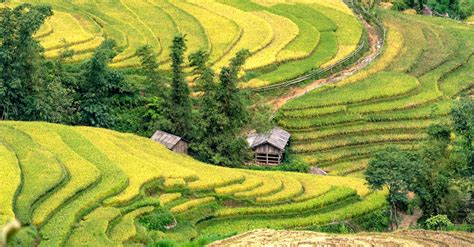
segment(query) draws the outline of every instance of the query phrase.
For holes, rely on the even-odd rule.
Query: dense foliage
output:
[[[6,8],[2,9],[2,41],[0,45],[0,56],[2,77],[0,81],[0,107],[2,120],[31,120],[103,127],[150,136],[157,128],[183,137],[191,143],[192,154],[204,161],[227,166],[238,166],[248,159],[246,140],[241,137],[250,117],[242,92],[238,89],[239,75],[246,60],[250,55],[249,51],[243,50],[230,60],[229,65],[221,69],[217,83],[209,61],[209,54],[203,50],[189,55],[189,64],[194,70],[193,74],[198,90],[203,96],[193,100],[184,69],[186,65],[185,53],[187,46],[186,36],[177,35],[172,42],[170,57],[172,68],[171,78],[167,79],[164,73],[159,70],[157,55],[152,47],[148,45],[140,47],[136,52],[141,65],[137,72],[144,77],[146,88],[150,92],[146,95],[126,79],[122,71],[110,69],[109,64],[120,52],[115,40],[106,40],[96,49],[91,58],[79,64],[66,64],[75,51],[65,49],[57,60],[46,60],[43,56],[43,49],[33,36],[48,17],[52,15],[51,7],[25,4],[12,9]],[[254,112],[255,116],[260,116],[261,112]]]
[[[375,189],[380,189],[385,185],[389,190],[389,195],[387,199],[392,207],[393,214],[396,215],[397,204],[406,206],[407,200],[406,196],[409,191],[413,191],[416,196],[415,200],[423,213],[423,219],[431,218],[426,223],[428,228],[432,229],[437,215],[441,215],[457,223],[472,224],[472,213],[471,202],[473,195],[473,168],[472,155],[474,151],[472,147],[472,136],[473,130],[472,126],[474,113],[474,100],[466,97],[456,102],[451,112],[452,125],[447,124],[441,125],[431,125],[428,129],[428,138],[417,151],[402,151],[395,148],[389,148],[376,154],[370,161],[365,173],[368,183]]]

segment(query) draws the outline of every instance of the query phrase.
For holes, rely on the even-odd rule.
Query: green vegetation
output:
[[[390,11],[378,10],[378,15],[383,21],[388,30],[385,49],[382,55],[369,67],[338,83],[321,87],[289,102],[280,109],[276,117],[278,124],[289,130],[293,135],[291,151],[311,165],[317,166],[330,173],[350,175],[363,170],[367,165],[367,158],[390,144],[406,150],[416,148],[417,143],[427,139],[426,130],[432,123],[446,123],[453,99],[469,91],[472,87],[472,60],[474,31],[466,25],[445,19],[402,14]]]
[[[119,245],[123,243],[154,243],[164,239],[186,241],[198,235],[206,236],[216,234],[226,235],[274,223],[277,228],[291,228],[325,224],[366,214],[385,205],[384,192],[370,193],[363,179],[338,177],[322,177],[299,173],[243,170],[207,165],[185,156],[173,153],[162,146],[146,138],[106,130],[87,127],[69,127],[61,125],[5,121],[0,124],[2,132],[0,140],[10,153],[18,157],[22,170],[23,183],[11,187],[15,190],[21,188],[9,201],[22,224],[31,223],[41,236],[40,246],[73,246],[91,243],[106,245]],[[54,176],[52,168],[48,168],[49,176],[39,172],[48,164],[55,164],[35,159],[23,159],[23,155],[29,152],[33,154],[46,152],[59,161],[67,175],[65,183],[62,176]],[[77,169],[88,169],[98,175],[77,176]],[[25,234],[14,235],[15,241],[28,241]],[[177,181],[181,181],[177,187],[165,186],[166,181]],[[228,224],[233,228],[222,228],[223,224]],[[157,216],[163,217],[166,221],[157,220]],[[28,169],[37,171],[28,174]]]

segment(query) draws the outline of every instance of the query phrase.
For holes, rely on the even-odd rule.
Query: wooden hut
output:
[[[288,132],[280,128],[273,128],[269,133],[261,134],[253,134],[248,136],[247,140],[251,149],[254,151],[255,161],[257,164],[270,165],[277,165],[281,164],[284,155],[285,147],[287,146],[290,136]]]
[[[188,153],[188,143],[183,138],[163,131],[158,130],[152,135],[151,139],[164,145],[169,149],[177,153],[186,154]]]

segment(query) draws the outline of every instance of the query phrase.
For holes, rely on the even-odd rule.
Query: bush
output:
[[[179,245],[175,244],[177,243],[171,240],[165,239],[164,240],[160,240],[157,242],[150,245],[152,247],[175,247]]]
[[[351,221],[354,223],[359,227],[365,231],[371,231],[380,232],[385,231],[389,228],[390,222],[389,209],[386,207],[384,207],[366,215],[357,218]]]
[[[453,223],[451,222],[447,216],[448,215],[437,215],[431,217],[425,221],[425,227],[430,230],[448,230],[454,227]]]
[[[279,166],[277,166],[277,170],[284,171],[300,172],[305,173],[309,172],[310,168],[310,167],[307,163],[302,160],[294,156],[289,158],[289,162],[287,163],[285,163]]]
[[[402,11],[408,9],[409,7],[405,2],[405,0],[396,0],[392,2],[393,6],[392,7],[393,10]]]
[[[160,209],[139,218],[139,223],[143,225],[146,229],[151,230],[157,230],[164,231],[166,230],[165,226],[172,224],[174,221],[174,217],[171,213],[164,209],[160,208]],[[160,246],[162,245],[158,245],[156,246]]]

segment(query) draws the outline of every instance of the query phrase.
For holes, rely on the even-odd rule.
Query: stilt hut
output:
[[[183,139],[184,138],[162,131],[158,130],[152,135],[151,139],[164,145],[170,150],[171,150],[177,153],[186,154],[188,153],[188,142]]]
[[[255,162],[258,164],[275,166],[281,164],[284,155],[285,149],[288,143],[290,136],[288,132],[280,128],[276,127],[268,133],[262,134],[252,134],[248,136],[247,140],[251,149],[254,151]]]

